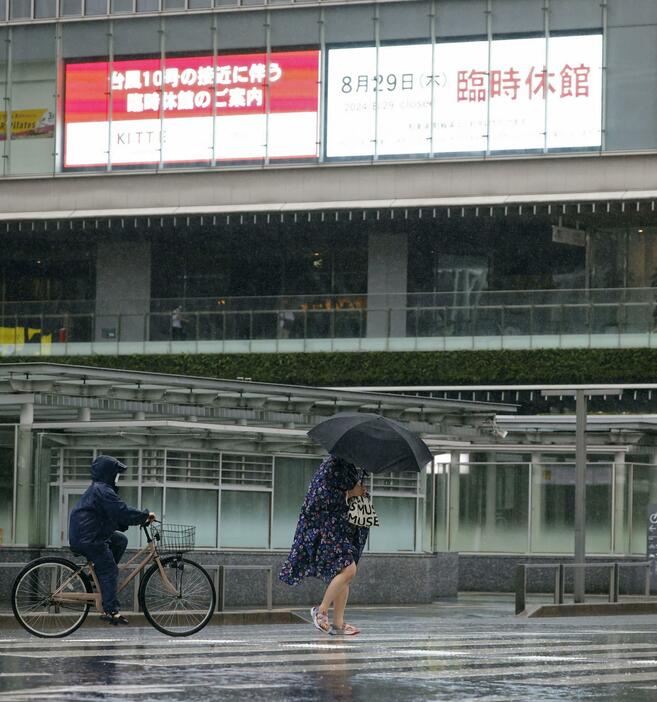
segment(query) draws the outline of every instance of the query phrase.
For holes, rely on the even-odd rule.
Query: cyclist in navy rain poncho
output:
[[[99,455],[93,462],[91,468],[92,482],[71,512],[69,526],[69,540],[71,549],[92,561],[101,587],[104,617],[110,623],[127,623],[127,619],[119,614],[120,605],[117,597],[118,563],[127,547],[128,539],[121,531],[126,531],[129,525],[140,525],[155,519],[155,515],[147,510],[141,510],[130,507],[118,497],[118,488],[116,484],[119,473],[126,471],[126,466],[111,456]]]

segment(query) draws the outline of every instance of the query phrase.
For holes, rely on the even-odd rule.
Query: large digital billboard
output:
[[[482,41],[384,46],[377,51],[375,47],[329,48],[326,93],[326,156],[330,158],[402,155],[599,147],[601,142],[602,86],[602,35],[587,35],[495,40],[490,43]]]
[[[101,62],[67,63],[65,70],[65,147],[64,165],[69,168],[114,165],[138,165],[156,163],[192,163],[228,160],[313,158],[318,155],[318,120],[319,50],[245,54],[148,59]]]

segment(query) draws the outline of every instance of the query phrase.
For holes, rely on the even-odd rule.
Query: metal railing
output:
[[[466,338],[489,337],[520,340],[524,337],[561,337],[569,335],[604,336],[634,334],[652,334],[657,324],[656,291],[651,288],[620,289],[507,291],[484,291],[477,293],[420,293],[377,295],[237,297],[231,298],[200,298],[183,300],[179,326],[174,321],[174,311],[180,303],[175,300],[155,299],[138,303],[146,310],[142,313],[123,313],[120,301],[116,301],[117,312],[109,313],[93,310],[94,301],[0,303],[0,346],[18,349],[34,344],[63,345],[74,343],[123,342],[173,342],[394,338]],[[130,301],[130,307],[135,310],[135,301]]]
[[[567,568],[580,569],[607,569],[609,573],[608,602],[613,603],[619,602],[620,590],[620,568],[645,568],[644,583],[644,597],[650,597],[650,587],[651,563],[647,561],[634,562],[616,561],[612,562],[577,564],[573,563],[530,563],[518,564],[516,568],[515,607],[515,613],[519,614],[525,611],[527,596],[527,577],[529,569],[554,570],[554,585],[553,602],[558,605],[563,604],[566,592],[565,581]]]

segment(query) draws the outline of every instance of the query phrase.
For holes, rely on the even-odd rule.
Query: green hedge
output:
[[[657,349],[573,349],[566,350],[416,352],[306,353],[276,354],[203,354],[47,357],[33,358],[2,357],[2,362],[50,362],[233,379],[244,376],[256,381],[314,385],[443,385],[591,383],[654,382],[657,375]]]

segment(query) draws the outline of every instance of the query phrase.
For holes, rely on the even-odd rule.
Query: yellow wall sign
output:
[[[55,117],[54,112],[44,108],[15,110],[11,112],[11,139],[42,137],[50,137],[54,135],[55,121]],[[0,140],[5,140],[7,136],[7,112],[0,112]]]
[[[29,327],[0,327],[0,345],[22,345],[26,343],[43,343],[50,344],[52,341],[52,333],[43,333],[41,329]]]

